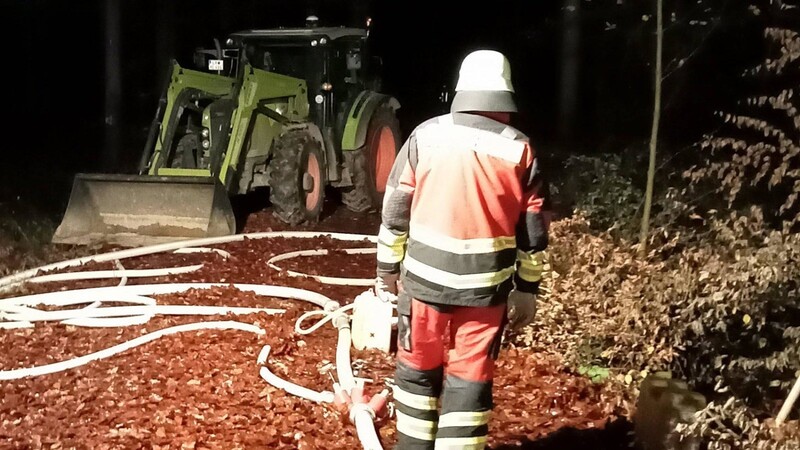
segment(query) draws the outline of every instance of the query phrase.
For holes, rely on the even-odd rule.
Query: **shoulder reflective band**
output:
[[[472,151],[485,154],[517,164],[521,162],[525,147],[525,143],[507,138],[498,134],[459,125],[452,125],[432,124],[417,130],[417,142],[419,147],[432,150],[441,149]]]

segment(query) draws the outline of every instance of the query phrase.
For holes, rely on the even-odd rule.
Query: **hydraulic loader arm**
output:
[[[245,145],[255,126],[256,115],[261,114],[266,117],[268,125],[273,132],[266,135],[267,142],[258,143],[260,148],[270,148],[272,140],[279,135],[284,124],[292,122],[298,122],[308,118],[309,112],[306,81],[300,79],[265,71],[246,65],[237,101],[237,106],[232,117],[230,138],[218,179],[229,189],[236,173],[242,168],[246,153]]]
[[[143,152],[149,156],[149,164],[146,171],[150,175],[158,175],[158,170],[167,156],[165,151],[171,148],[181,114],[195,96],[203,96],[222,97],[230,94],[235,90],[236,79],[183,68],[177,62],[173,62],[170,77],[170,81],[165,94],[162,98],[166,98],[163,114],[163,119],[158,120],[158,113],[151,127],[151,135],[158,137],[151,142],[150,138]],[[158,127],[158,131],[154,132],[153,127]]]

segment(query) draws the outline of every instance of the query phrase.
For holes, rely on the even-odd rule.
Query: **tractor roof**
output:
[[[242,39],[255,38],[295,38],[326,37],[330,40],[334,40],[345,37],[357,37],[362,38],[367,36],[366,29],[339,27],[314,27],[312,28],[288,28],[266,29],[256,29],[246,30],[234,33],[229,37]]]

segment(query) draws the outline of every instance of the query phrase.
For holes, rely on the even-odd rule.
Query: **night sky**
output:
[[[180,0],[172,2],[149,0],[121,1],[120,41],[122,114],[118,123],[122,134],[122,154],[115,157],[104,156],[105,1],[2,0],[6,65],[5,150],[7,175],[3,179],[0,201],[14,199],[57,212],[67,199],[73,173],[99,171],[130,172],[138,159],[155,106],[167,62],[171,56],[189,64],[195,46],[212,47],[213,39],[241,29],[302,25],[307,14],[318,14],[322,25],[360,26],[368,16],[373,18],[371,37],[384,62],[384,91],[397,97],[402,105],[400,119],[405,134],[427,117],[446,111],[437,99],[442,86],[454,87],[461,58],[474,49],[491,47],[509,56],[521,111],[514,124],[530,135],[542,153],[557,159],[560,155],[640,149],[643,157],[652,113],[653,2],[627,0],[499,1],[484,3],[417,1],[260,1]],[[714,126],[713,111],[731,106],[744,88],[739,75],[764,53],[759,25],[768,18],[748,15],[745,2],[668,0],[666,4],[664,121],[662,126],[663,152],[685,148]]]

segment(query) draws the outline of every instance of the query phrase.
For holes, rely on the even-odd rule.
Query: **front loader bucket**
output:
[[[229,235],[235,233],[235,219],[227,193],[219,182],[209,177],[85,174],[78,174],[75,178],[67,209],[61,222],[52,239],[52,243],[75,244],[108,243],[126,246],[138,246],[185,239]]]

